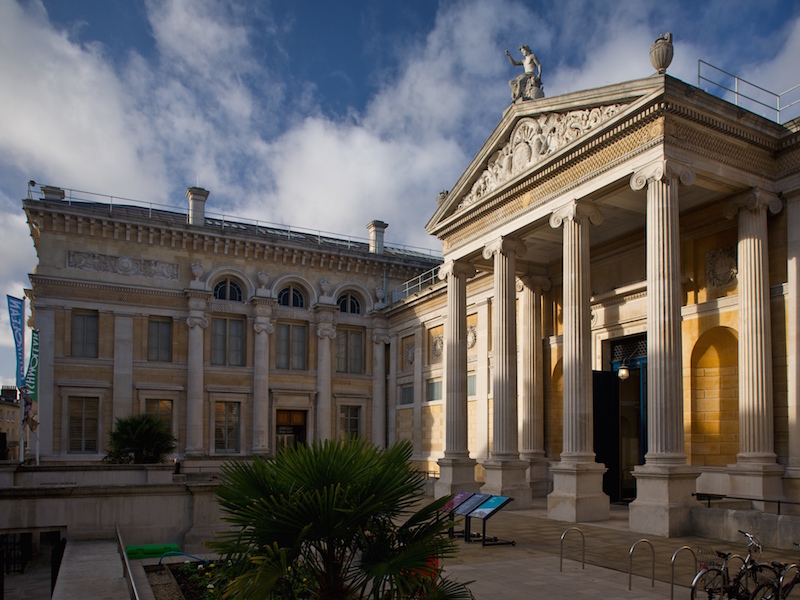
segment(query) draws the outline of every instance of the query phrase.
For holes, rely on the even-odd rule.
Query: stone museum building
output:
[[[549,517],[565,521],[606,520],[610,502],[630,502],[630,529],[665,535],[686,532],[695,491],[752,499],[754,508],[774,512],[773,499],[800,501],[800,335],[800,120],[780,124],[672,77],[655,60],[656,74],[643,79],[545,98],[538,78],[511,82],[516,95],[484,144],[449,191],[432,200],[427,230],[441,241],[444,259],[384,244],[385,222],[369,223],[369,243],[212,216],[206,209],[209,191],[189,187],[186,209],[168,209],[106,198],[97,201],[60,188],[33,185],[24,206],[39,259],[29,290],[35,328],[40,331],[40,453],[43,461],[100,461],[115,418],[145,412],[164,418],[177,437],[185,467],[210,467],[231,456],[269,455],[288,444],[359,434],[381,446],[403,438],[412,440],[417,467],[436,475],[436,495],[466,490],[511,496],[519,509],[546,495]]]

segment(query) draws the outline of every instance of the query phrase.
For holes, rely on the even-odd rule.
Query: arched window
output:
[[[341,313],[361,314],[361,304],[358,297],[350,293],[344,293],[339,297],[337,302]]]
[[[278,304],[282,306],[286,306],[300,308],[305,308],[305,298],[302,290],[298,287],[294,285],[290,285],[283,288],[278,295]]]
[[[242,286],[235,280],[226,278],[219,281],[214,287],[214,298],[218,300],[225,300],[237,302],[243,302]]]

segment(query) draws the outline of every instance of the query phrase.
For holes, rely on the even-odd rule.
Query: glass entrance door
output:
[[[276,453],[283,448],[306,442],[306,423],[307,411],[295,410],[277,410],[276,419]]]

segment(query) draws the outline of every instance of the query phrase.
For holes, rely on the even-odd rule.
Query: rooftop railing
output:
[[[431,286],[438,281],[437,275],[440,265],[429,270],[397,287],[392,289],[389,295],[391,299],[391,303],[395,303],[413,294]]]
[[[250,231],[255,234],[281,237],[291,240],[305,241],[322,245],[333,245],[348,249],[362,249],[369,246],[369,239],[330,232],[299,227],[220,213],[205,211],[206,226],[243,232]],[[178,206],[162,204],[74,189],[57,187],[30,181],[28,185],[28,200],[40,199],[64,201],[67,205],[93,203],[107,206],[110,215],[124,207],[137,207],[144,211],[148,219],[161,218],[167,213],[179,217],[183,223],[189,223],[189,213],[188,206]],[[437,250],[393,242],[385,242],[384,247],[390,254],[399,251],[405,254],[422,258],[441,258],[442,254]],[[35,190],[39,189],[38,198]]]
[[[781,124],[800,116],[800,84],[780,93],[776,93],[752,83],[702,60],[698,60],[698,87],[709,93],[729,101],[736,105],[775,121]]]

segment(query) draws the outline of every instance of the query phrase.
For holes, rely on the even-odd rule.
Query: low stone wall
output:
[[[74,486],[163,484],[172,483],[173,465],[167,464],[145,465],[119,465],[100,463],[76,465],[46,464],[38,466],[18,466],[13,472],[13,486],[24,487],[69,485]]]
[[[0,531],[37,532],[58,530],[69,539],[81,540],[98,539],[115,539],[115,525],[119,525],[127,544],[162,543],[176,543],[186,552],[203,552],[202,542],[210,539],[214,532],[225,529],[214,492],[216,485],[212,483],[188,484],[163,484],[83,486],[63,485],[9,488],[0,490]]]
[[[730,509],[699,506],[691,508],[690,518],[693,535],[731,541],[740,543],[746,541],[739,530],[746,531],[753,534],[761,543],[768,547],[786,549],[796,548],[793,543],[800,540],[800,517],[785,515],[771,514],[755,510],[736,510]]]

